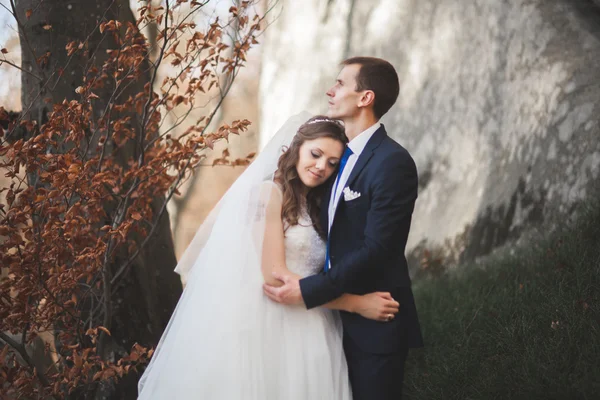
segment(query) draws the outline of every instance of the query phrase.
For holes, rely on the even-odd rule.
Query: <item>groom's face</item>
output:
[[[343,119],[352,117],[358,113],[359,109],[359,105],[362,93],[356,91],[357,84],[356,79],[361,67],[361,64],[351,64],[343,67],[338,76],[335,84],[325,93],[328,97],[328,108],[327,117],[334,119]]]

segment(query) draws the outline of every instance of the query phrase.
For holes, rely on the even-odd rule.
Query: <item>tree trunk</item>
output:
[[[71,0],[18,0],[16,4],[23,67],[22,80],[22,103],[24,119],[36,120],[40,127],[47,119],[47,113],[51,110],[52,104],[80,98],[75,89],[82,84],[85,73],[91,65],[100,69],[107,56],[106,50],[117,48],[111,34],[101,34],[96,26],[103,20],[118,19],[123,22],[135,22],[128,0]],[[110,357],[130,350],[134,343],[155,348],[181,294],[182,288],[179,276],[173,272],[176,262],[169,220],[166,211],[158,222],[158,227],[153,237],[138,258],[111,301],[113,311],[110,326],[112,337],[102,353],[102,357]],[[116,387],[105,387],[95,397],[115,399],[135,398],[137,380],[134,375],[126,378]],[[96,119],[100,116],[108,101],[114,88],[108,85],[93,92],[99,96]],[[133,145],[119,150],[109,149],[122,165],[136,157],[136,149]],[[69,60],[65,47],[71,41],[85,41],[89,37],[89,52],[76,52]],[[143,91],[144,85],[151,80],[148,72],[143,80],[131,85],[121,96],[127,98]],[[153,209],[156,215],[165,198],[153,198]],[[35,60],[49,52],[51,56],[40,67]],[[113,270],[125,260],[128,254],[121,254],[112,266]],[[139,134],[139,115],[132,114],[134,127]],[[62,76],[57,79],[59,68],[63,69]],[[35,177],[30,177],[30,184],[35,184]],[[108,215],[111,211],[112,205],[107,205]],[[89,151],[94,152],[95,146],[91,145]],[[28,10],[33,10],[27,19]]]

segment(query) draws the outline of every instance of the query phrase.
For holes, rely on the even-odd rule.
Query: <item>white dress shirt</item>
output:
[[[335,189],[337,183],[337,190],[332,190],[328,212],[328,232],[331,228],[337,207],[338,202],[350,175],[360,155],[373,135],[381,125],[381,123],[377,122],[362,132],[348,143],[348,147],[352,150],[353,154],[349,156],[349,157],[342,173],[337,179],[333,186]]]

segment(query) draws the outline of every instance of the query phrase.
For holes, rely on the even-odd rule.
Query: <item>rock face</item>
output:
[[[548,227],[568,217],[577,203],[598,194],[600,165],[599,95],[600,91],[600,6],[597,1],[541,0],[490,1],[486,0],[308,0],[301,2],[282,0],[278,18],[266,33],[261,81],[261,126],[265,138],[290,115],[304,109],[316,113],[326,111],[325,93],[339,71],[338,63],[348,56],[369,55],[387,59],[398,69],[402,91],[397,103],[382,120],[389,134],[411,152],[419,170],[420,188],[407,251],[416,254],[421,248],[443,248],[457,260],[469,260],[485,254],[533,227]]]

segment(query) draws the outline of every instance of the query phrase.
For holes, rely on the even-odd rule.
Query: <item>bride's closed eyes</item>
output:
[[[323,156],[322,152],[321,152],[317,150],[313,150],[312,152],[311,150],[311,155],[312,155],[314,159],[318,159]],[[335,158],[328,161],[329,165],[333,168],[337,167],[339,160],[336,158]]]
[[[339,162],[344,149],[344,144],[339,140],[328,137],[319,137],[311,140],[307,140],[301,144],[298,150],[298,158],[296,164],[296,168],[299,177],[307,187],[315,187],[322,184],[334,173]]]

